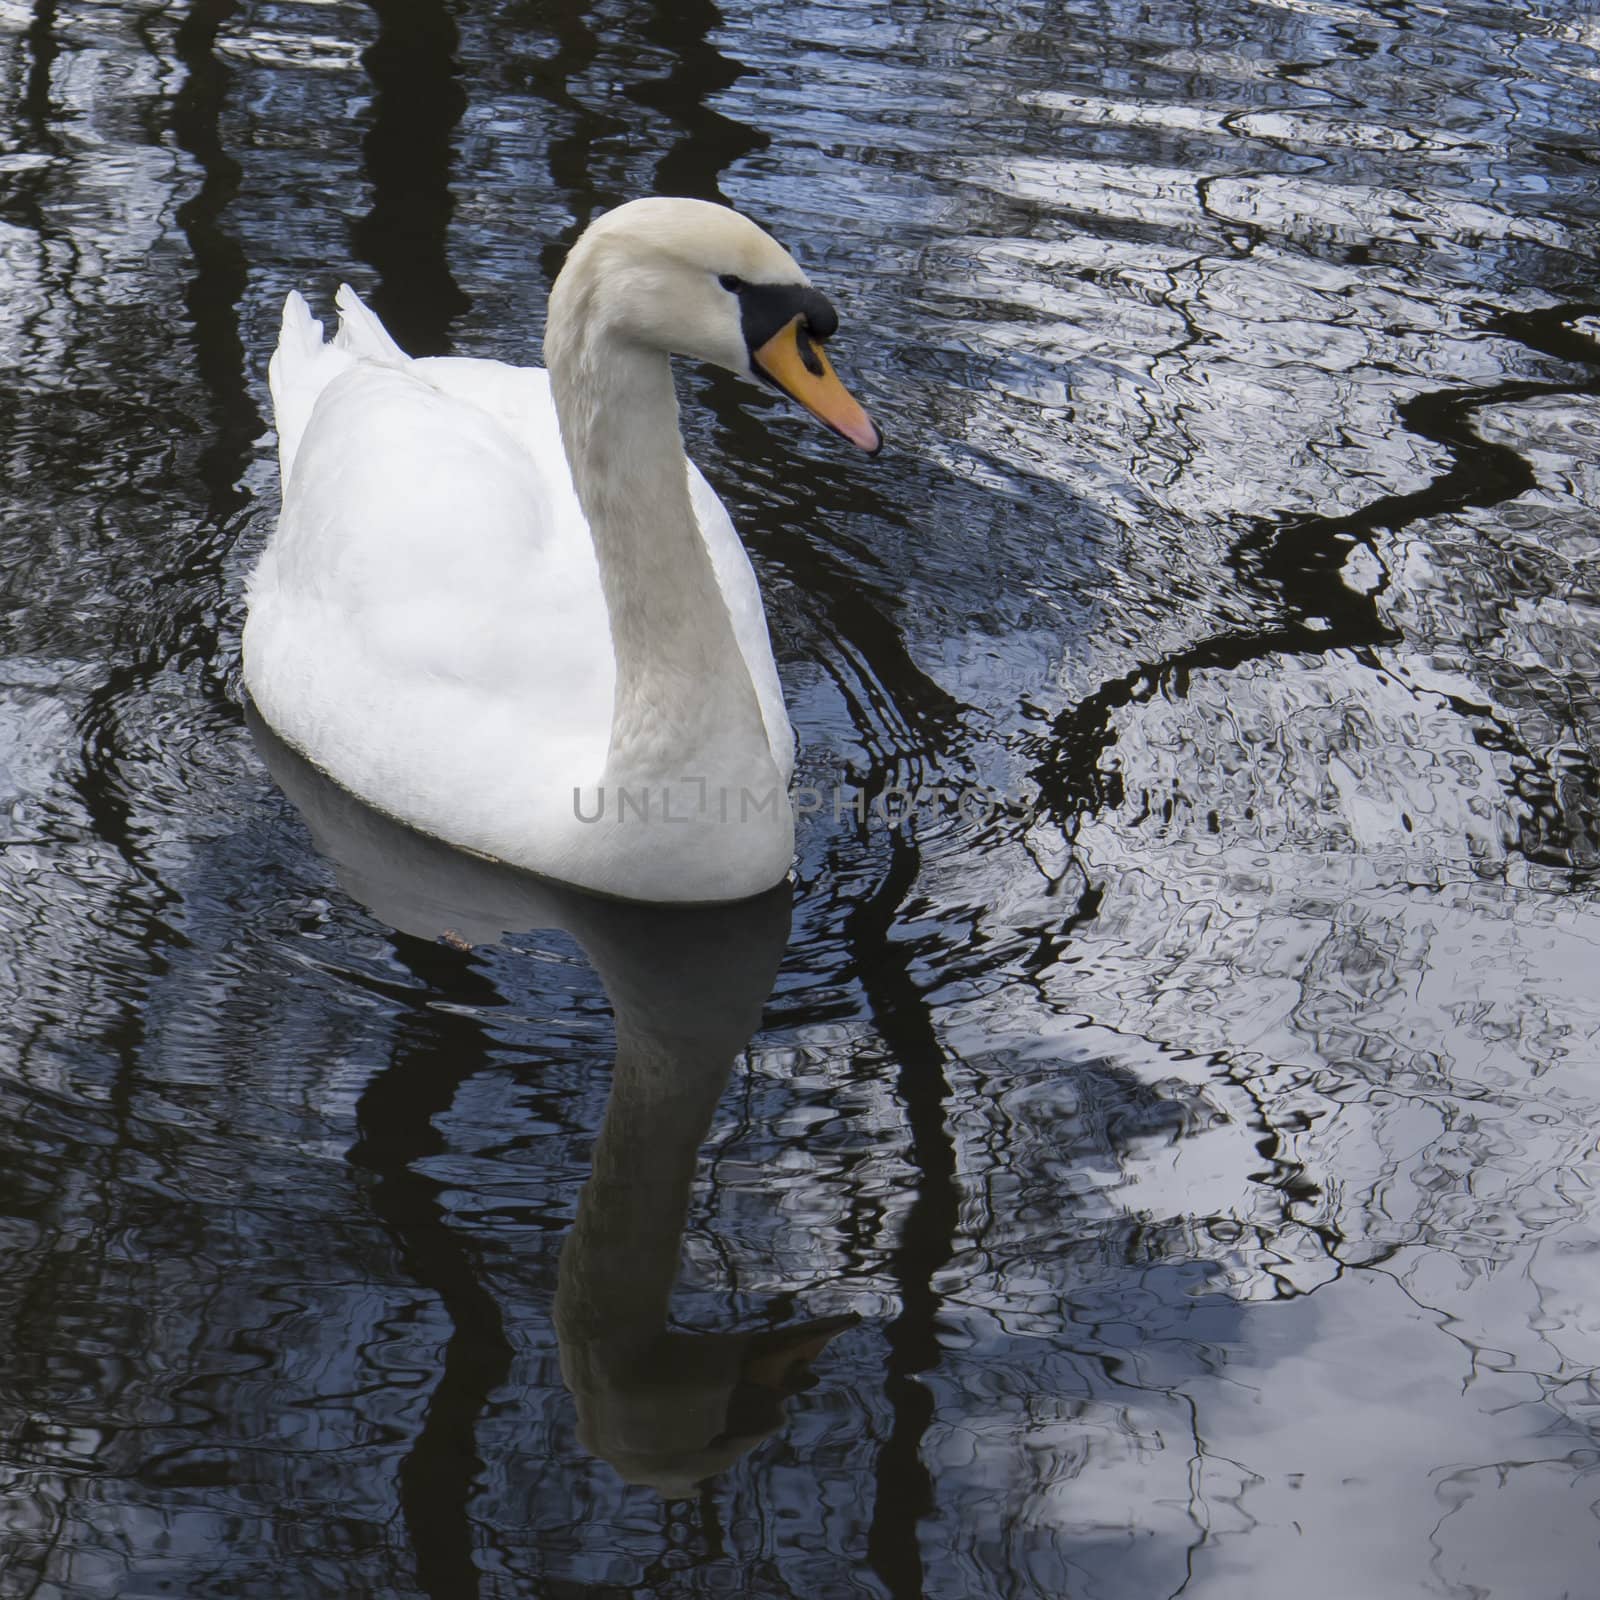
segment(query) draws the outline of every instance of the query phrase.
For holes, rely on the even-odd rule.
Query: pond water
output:
[[[0,1593],[9,1596],[657,1596],[1588,1597],[1600,1566],[1600,629],[1599,16],[1578,6],[1335,0],[896,0],[895,4],[374,0],[0,0],[0,1350]],[[547,287],[577,229],[601,208],[649,191],[728,199],[782,237],[841,308],[838,361],[890,439],[868,462],[749,385],[683,372],[689,444],[735,514],[761,579],[815,814],[804,820],[793,892],[696,919],[543,893],[382,828],[250,731],[237,677],[243,581],[277,513],[265,366],[285,291],[356,284],[410,349],[537,361]]]

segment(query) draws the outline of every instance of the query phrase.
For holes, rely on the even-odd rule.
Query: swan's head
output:
[[[836,376],[821,346],[838,328],[837,314],[783,247],[755,224],[726,206],[689,199],[647,198],[622,205],[593,222],[573,248],[552,292],[545,356],[553,372],[581,339],[581,330],[713,363],[744,377],[762,380],[785,392],[840,435],[870,454],[882,447],[878,429]]]

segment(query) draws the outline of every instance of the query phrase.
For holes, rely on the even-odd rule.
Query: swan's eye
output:
[[[738,293],[744,286],[743,280],[735,274],[721,274],[718,280],[719,284],[730,293]]]

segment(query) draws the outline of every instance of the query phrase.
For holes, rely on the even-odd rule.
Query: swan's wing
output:
[[[544,488],[548,515],[581,528],[583,544],[592,551],[592,541],[574,488],[562,444],[548,374],[544,369],[516,366],[492,360],[456,357],[419,358],[410,369],[442,393],[470,403],[490,416],[534,461]]]
[[[283,515],[272,546],[278,583],[297,592],[301,606],[334,611],[347,635],[360,638],[372,671],[388,676],[396,691],[411,681],[452,682],[492,700],[520,698],[533,728],[562,728],[576,708],[590,709],[587,688],[602,669],[608,698],[612,674],[608,631],[592,545],[571,487],[492,415],[441,388],[426,361],[392,366],[361,360],[323,389],[285,494]]]
[[[748,555],[722,503],[694,462],[687,462],[692,503],[741,652],[756,691],[773,756],[783,783],[787,784],[792,776],[795,758],[795,739],[787,716],[770,640],[762,598]]]
[[[489,823],[526,812],[561,774],[602,770],[609,732],[615,670],[593,549],[566,477],[553,482],[538,459],[486,409],[453,396],[411,362],[388,364],[335,353],[350,363],[317,393],[310,425],[291,446],[294,463],[278,528],[251,581],[244,654],[246,682],[269,723],[357,794],[388,797],[392,813],[441,837],[489,838]],[[490,820],[464,836],[467,809]],[[538,384],[530,373],[523,397],[534,404]],[[505,854],[497,840],[479,847]]]

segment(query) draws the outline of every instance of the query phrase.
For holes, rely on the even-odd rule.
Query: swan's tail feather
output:
[[[319,395],[332,380],[361,360],[395,366],[408,360],[378,320],[348,285],[341,285],[336,298],[341,324],[332,342],[324,340],[322,323],[313,317],[304,296],[292,290],[285,299],[279,341],[269,366],[269,379],[279,440],[281,481],[286,487],[291,479],[294,460]]]
[[[391,363],[403,363],[409,359],[396,343],[378,318],[348,284],[341,284],[336,295],[336,304],[340,314],[340,326],[334,340],[336,346],[362,359]]]
[[[323,324],[311,315],[308,303],[298,291],[290,291],[285,299],[281,321],[278,353],[281,357],[286,351],[307,357],[323,346]]]
[[[324,342],[322,323],[312,316],[307,302],[298,291],[291,291],[285,299],[278,343],[269,364],[268,376],[278,434],[281,480],[286,487],[289,482],[295,455],[318,395],[328,383],[351,364],[351,358]]]

